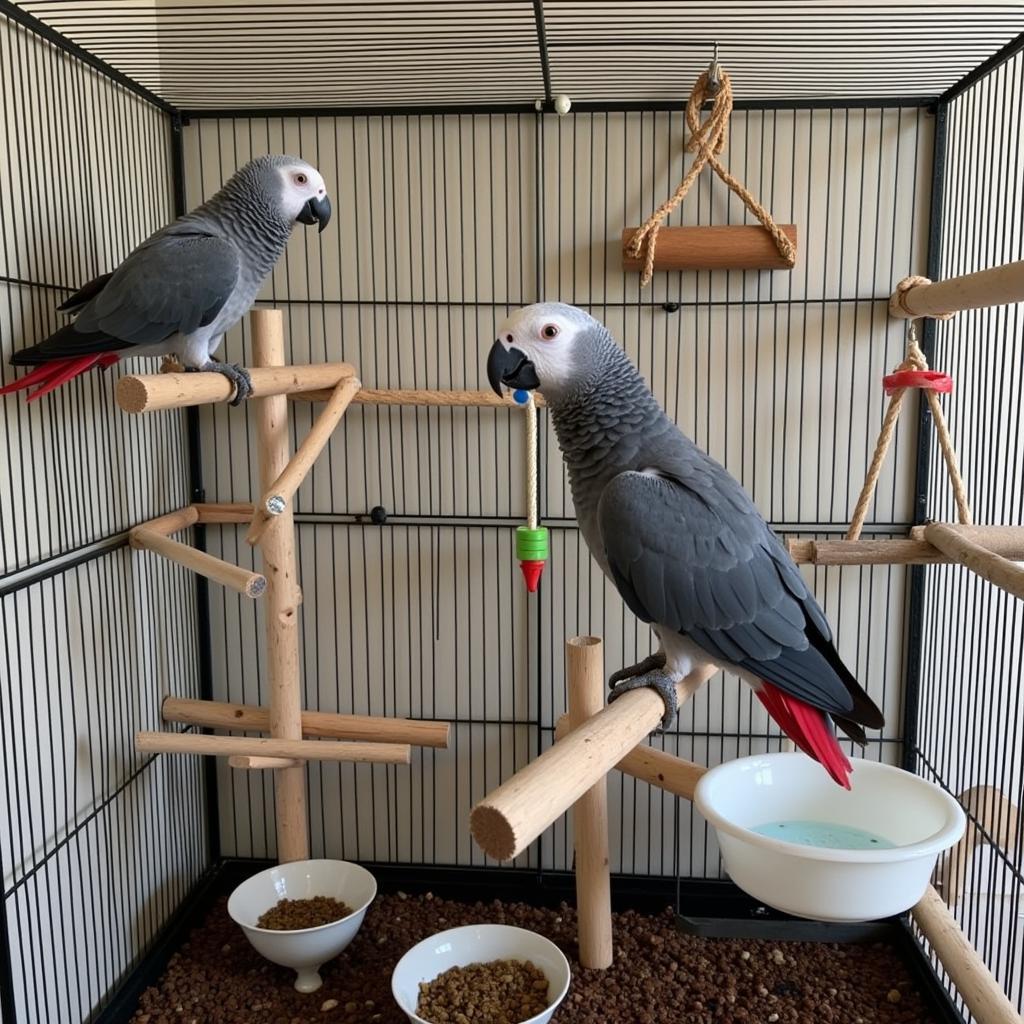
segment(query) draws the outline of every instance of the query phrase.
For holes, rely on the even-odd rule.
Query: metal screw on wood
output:
[[[282,514],[286,508],[286,501],[282,495],[273,495],[266,500],[265,507],[268,514],[275,516]]]

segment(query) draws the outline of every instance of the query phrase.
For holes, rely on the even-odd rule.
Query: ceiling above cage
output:
[[[16,5],[178,108],[193,110],[253,108],[413,107],[523,105],[564,92],[577,103],[683,102],[697,73],[706,67],[717,41],[722,64],[731,72],[737,100],[929,97],[941,94],[1024,31],[1024,0],[998,3],[898,3],[850,4],[781,0],[772,3],[692,2],[585,3],[554,0],[531,2],[390,2],[194,0],[20,0]]]

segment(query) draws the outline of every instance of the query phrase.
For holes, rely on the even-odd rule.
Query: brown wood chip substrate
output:
[[[131,1024],[407,1024],[391,995],[391,970],[409,947],[437,931],[469,923],[505,923],[534,930],[558,944],[570,959],[574,979],[553,1024],[795,1024],[934,1024],[895,952],[884,944],[843,945],[697,939],[677,932],[670,910],[651,917],[630,911],[614,915],[615,961],[608,971],[583,970],[576,960],[576,917],[572,908],[546,909],[500,902],[465,904],[427,896],[411,897],[382,895],[372,904],[359,935],[342,955],[323,968],[324,987],[308,996],[293,990],[294,973],[268,963],[255,952],[228,916],[222,899],[172,960],[158,984],[144,992]]]

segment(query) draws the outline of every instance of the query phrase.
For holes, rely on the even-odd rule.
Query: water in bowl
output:
[[[752,828],[753,832],[794,844],[819,848],[857,850],[882,849],[893,849],[898,845],[883,837],[855,827],[828,822],[798,820],[766,823]]]

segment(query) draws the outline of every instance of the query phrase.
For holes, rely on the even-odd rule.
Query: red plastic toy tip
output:
[[[883,383],[887,397],[891,396],[894,391],[904,388],[914,388],[928,390],[933,390],[940,393],[950,393],[953,388],[953,378],[944,372],[934,371],[902,370],[888,375],[883,378]]]
[[[520,565],[527,588],[530,593],[536,593],[539,583],[545,564],[544,560],[525,560],[520,562]]]

